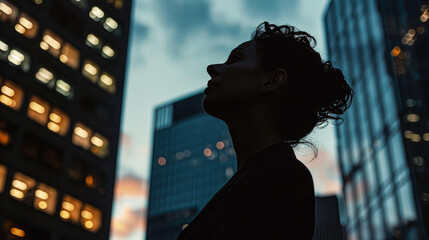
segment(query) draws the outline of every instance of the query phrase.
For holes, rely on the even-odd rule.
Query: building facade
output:
[[[347,231],[349,239],[424,239],[428,238],[429,194],[428,166],[429,152],[429,120],[428,116],[429,92],[429,57],[428,0],[366,0],[358,1],[332,0],[327,8],[324,21],[330,60],[343,70],[345,77],[355,91],[355,97],[351,108],[344,115],[344,123],[336,128],[339,157],[343,180],[343,190],[347,215]]]
[[[315,228],[313,240],[322,240],[326,239],[335,240],[344,240],[344,233],[345,229],[341,223],[340,217],[340,213],[338,197],[335,195],[330,195],[321,197],[316,195],[315,202]]]
[[[113,0],[26,0],[20,1],[0,0],[0,239],[39,239],[54,240],[108,239],[109,232],[121,114],[131,6],[131,1]]]
[[[194,218],[211,198],[232,176],[236,170],[236,161],[235,154],[226,124],[222,121],[206,114],[202,108],[202,101],[205,95],[201,92],[186,98],[160,106],[155,109],[154,129],[149,200],[146,239],[175,239],[180,233]]]

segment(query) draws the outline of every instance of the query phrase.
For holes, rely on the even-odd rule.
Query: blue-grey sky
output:
[[[126,222],[124,219],[145,214],[146,184],[149,178],[152,137],[153,109],[157,105],[203,90],[210,78],[206,71],[207,64],[224,62],[232,49],[241,43],[248,40],[258,24],[264,21],[280,25],[285,23],[293,25],[315,36],[318,42],[316,49],[326,58],[322,16],[328,0],[134,0],[126,83],[122,123],[122,136],[118,161],[117,177],[120,182],[119,186],[126,190],[131,185],[140,191],[140,195],[123,191],[117,192],[113,215],[114,219],[112,235],[112,239],[143,239],[145,220],[138,224]],[[334,163],[336,158],[334,133],[332,125],[322,130],[316,130],[310,140],[320,149],[325,165],[320,161],[309,167],[315,180],[316,190],[320,193],[338,192],[338,171]],[[308,150],[304,149],[302,155]]]

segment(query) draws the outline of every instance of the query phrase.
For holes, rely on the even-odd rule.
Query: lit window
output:
[[[0,147],[9,147],[11,146],[13,130],[11,126],[5,121],[0,120]]]
[[[12,237],[7,239],[15,239],[15,237],[22,238],[24,238],[26,235],[25,231],[22,229],[18,227],[11,227],[9,231],[11,236]]]
[[[64,220],[73,221],[71,222],[77,223],[79,222],[82,203],[81,201],[75,198],[68,195],[65,195],[61,206],[60,217]]]
[[[69,126],[69,118],[67,114],[66,114],[62,111],[56,108],[52,108],[54,109],[49,113],[49,119],[47,124],[47,128],[53,132],[57,133],[62,136],[65,136],[68,130]]]
[[[86,43],[88,46],[93,47],[98,47],[100,43],[100,39],[96,36],[93,34],[88,34],[87,36]]]
[[[1,21],[9,21],[13,22],[16,18],[18,13],[18,9],[13,5],[7,1],[3,0],[1,1],[0,2],[0,17]]]
[[[95,83],[97,80],[99,72],[99,67],[92,62],[93,61],[87,60],[86,60],[83,66],[82,70],[82,74],[93,82]]]
[[[54,75],[51,71],[44,67],[40,67],[38,71],[36,72],[35,77],[35,78],[43,83],[49,85],[47,86],[52,86],[54,81]]]
[[[48,30],[47,29],[44,33],[40,46],[43,50],[47,51],[53,55],[53,56],[58,57],[60,53],[60,49],[62,45],[62,40],[59,36],[55,35],[52,31]]]
[[[78,50],[68,43],[65,43],[62,49],[61,50],[61,54],[59,57],[60,61],[74,69],[77,69],[79,65],[79,55],[80,55]]]
[[[32,193],[36,184],[36,182],[34,179],[27,176],[21,173],[17,172],[15,174],[11,185],[10,196],[20,201],[23,201],[25,197],[26,197],[33,194]]]
[[[1,165],[0,166],[0,192],[1,194],[4,190],[4,186],[7,174],[7,168],[5,166]],[[0,129],[0,133],[1,135],[1,131]]]
[[[104,157],[108,154],[109,150],[108,145],[108,140],[104,137],[97,133],[95,133],[91,138],[90,140],[91,144],[91,152],[100,157]]]
[[[50,106],[48,102],[36,96],[33,96],[30,100],[27,113],[28,117],[42,125],[45,125],[47,122]]]
[[[53,188],[49,186],[42,183],[39,183],[34,193],[35,197],[34,198],[34,202],[33,206],[37,209],[52,215],[55,211],[56,201],[57,195],[57,191]]]
[[[0,102],[9,107],[15,110],[19,110],[21,106],[23,98],[23,93],[22,89],[12,82],[10,81],[5,81],[5,83],[1,86],[0,91]]]
[[[102,48],[102,56],[106,58],[111,58],[115,56],[115,52],[110,46],[106,45]]]
[[[118,23],[112,18],[108,17],[105,21],[103,25],[103,26],[107,31],[111,32],[118,28]]]
[[[35,3],[39,5],[43,3],[43,0],[33,0],[34,2]]]
[[[72,2],[81,8],[85,10],[87,9],[87,1],[85,0],[72,0]]]
[[[91,9],[91,10],[89,14],[89,15],[93,20],[98,21],[104,17],[104,11],[102,11],[99,7],[95,6]]]
[[[9,49],[8,43],[7,45],[5,42],[4,42],[0,40],[0,50],[2,54],[3,57],[5,54]]]
[[[84,204],[86,205],[82,208],[81,215],[81,221],[80,221],[83,227],[87,230],[91,232],[96,232],[101,226],[101,219],[102,215],[100,210],[88,204]]]
[[[27,54],[20,50],[16,49],[12,49],[9,53],[8,57],[7,58],[8,60],[13,66],[18,67],[25,71],[28,71],[30,66],[29,58]]]
[[[33,38],[36,36],[38,29],[38,22],[33,19],[26,14],[24,13],[22,13],[19,18],[15,26],[15,30],[19,33],[29,38]]]
[[[92,131],[86,126],[80,123],[76,123],[75,127],[73,132],[72,141],[75,145],[79,146],[87,150],[89,150],[91,143],[90,145],[90,140],[92,133]]]
[[[112,76],[104,72],[100,77],[100,81],[98,83],[99,86],[103,89],[110,93],[114,93],[116,89],[115,80]]]
[[[114,0],[114,7],[118,9],[121,9],[123,6],[123,0]]]
[[[71,85],[67,82],[61,79],[59,79],[56,81],[56,85],[55,87],[56,91],[63,95],[67,97],[71,97],[72,93]]]

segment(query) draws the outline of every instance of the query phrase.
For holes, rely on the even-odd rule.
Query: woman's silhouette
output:
[[[233,50],[225,63],[209,65],[207,70],[212,79],[208,82],[203,103],[204,111],[211,116],[221,119],[227,124],[237,158],[238,170],[223,188],[218,191],[185,230],[179,235],[178,239],[297,239],[301,240],[312,239],[314,230],[314,189],[311,174],[303,164],[297,160],[292,147],[295,146],[316,127],[330,120],[342,120],[341,116],[350,106],[354,92],[346,82],[341,71],[333,67],[330,61],[324,62],[310,44],[316,41],[312,36],[287,25],[278,26],[264,22],[258,26],[251,40],[243,43]]]

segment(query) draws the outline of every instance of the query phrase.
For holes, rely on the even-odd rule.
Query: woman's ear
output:
[[[281,68],[277,68],[269,74],[267,76],[264,80],[264,82],[260,89],[260,92],[265,93],[276,89],[283,85],[286,82],[287,78],[287,71]]]

